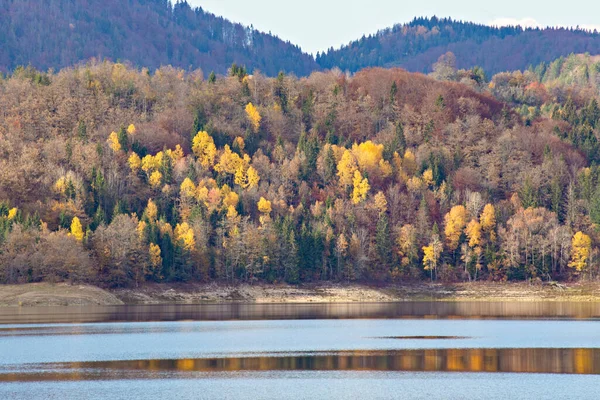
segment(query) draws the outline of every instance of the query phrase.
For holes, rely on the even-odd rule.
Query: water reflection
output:
[[[210,321],[227,320],[323,319],[398,318],[417,318],[436,319],[440,318],[523,319],[557,318],[564,319],[600,319],[600,303],[594,302],[401,302],[397,303],[267,304],[241,304],[237,303],[189,305],[180,304],[168,305],[96,306],[74,307],[12,307],[0,308],[0,324],[31,323],[67,323],[145,321],[173,321],[196,320]]]
[[[536,349],[445,349],[423,350],[367,351],[354,351],[327,353],[272,354],[240,357],[163,360],[140,360],[44,364],[30,365],[26,369],[18,370],[5,366],[0,369],[0,382],[21,381],[39,381],[129,379],[136,379],[201,377],[207,374],[218,372],[255,371],[411,371],[475,372],[545,373],[570,374],[600,374],[600,349]]]
[[[464,336],[434,336],[431,335],[427,336],[385,336],[373,337],[373,339],[385,339],[406,340],[454,340],[465,339],[469,339],[472,337]]]

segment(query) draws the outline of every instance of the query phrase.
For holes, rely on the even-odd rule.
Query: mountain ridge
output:
[[[450,18],[419,17],[406,24],[398,24],[380,31],[373,35],[365,36],[337,49],[330,48],[326,53],[318,54],[316,59],[318,64],[323,68],[337,67],[352,72],[371,66],[391,67],[401,67],[414,72],[430,72],[432,66],[440,56],[449,51],[455,54],[459,68],[471,68],[478,65],[490,74],[507,71],[527,69],[531,65],[537,65],[543,62],[550,62],[562,56],[567,56],[572,53],[600,53],[600,36],[598,32],[571,28],[523,28],[519,26],[497,27],[474,23],[454,20]]]
[[[185,1],[175,3],[165,0],[107,0],[102,2],[94,0],[26,0],[22,1],[2,0],[0,4],[0,25],[7,28],[0,32],[0,71],[10,71],[21,65],[29,65],[42,70],[59,69],[94,58],[116,60],[127,60],[137,66],[155,69],[163,65],[171,65],[183,68],[201,69],[207,74],[212,71],[224,74],[233,62],[260,70],[269,75],[275,75],[281,70],[301,75],[305,75],[318,68],[312,57],[290,42],[214,15],[199,8],[193,8]],[[270,62],[273,57],[277,57],[277,64]]]
[[[12,72],[16,67],[30,65],[40,70],[59,69],[88,61],[92,58],[115,61],[126,60],[136,67],[154,69],[167,65],[187,69],[201,69],[207,76],[211,71],[225,75],[232,64],[245,65],[250,72],[259,70],[268,76],[275,76],[281,71],[304,77],[315,71],[335,68],[352,73],[368,67],[401,67],[409,71],[428,73],[439,57],[449,51],[455,53],[457,67],[468,69],[479,65],[490,76],[499,72],[521,70],[576,53],[600,54],[600,35],[595,31],[572,28],[523,28],[519,26],[497,27],[448,18],[418,17],[407,23],[395,25],[351,42],[337,49],[332,47],[314,57],[293,43],[215,15],[199,7],[193,8],[185,0],[173,4],[167,0],[48,0],[0,0],[0,26],[7,27],[0,32],[0,72]]]

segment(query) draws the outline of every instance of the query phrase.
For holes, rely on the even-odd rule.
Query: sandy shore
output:
[[[292,286],[284,285],[257,285],[193,284],[147,284],[137,288],[105,290],[94,286],[86,285],[55,284],[43,283],[16,285],[0,285],[0,306],[80,305],[108,305],[133,304],[243,302],[272,303],[365,302],[381,302],[426,300],[449,301],[600,301],[600,283],[556,284],[498,283],[478,282],[477,283],[388,285],[380,287],[355,284],[331,284]]]

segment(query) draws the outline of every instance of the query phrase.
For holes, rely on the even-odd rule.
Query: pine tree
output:
[[[196,113],[193,124],[191,132],[191,136],[192,140],[198,135],[198,133],[205,130],[205,127],[207,123],[207,118],[203,107],[199,107],[196,111]]]
[[[593,194],[590,203],[590,209],[589,213],[591,221],[596,225],[600,227],[600,183]]]
[[[121,127],[121,128],[118,133],[118,141],[122,150],[127,153],[129,150],[129,137],[125,128],[126,127]]]
[[[210,75],[209,73],[208,82],[211,84],[215,84],[216,82],[216,75],[214,71],[211,71]]]
[[[382,269],[385,267],[387,270],[392,264],[392,247],[390,231],[387,216],[385,213],[381,213],[377,225],[376,230],[375,245],[379,261]]]
[[[393,82],[390,89],[390,103],[392,103],[392,104],[396,102],[396,98],[398,91],[398,87],[396,81],[393,81]]]
[[[288,112],[288,97],[287,90],[285,86],[285,75],[283,72],[279,72],[278,76],[277,76],[275,85],[274,90],[274,95],[276,98],[281,109],[284,114]]]
[[[325,154],[324,167],[324,178],[326,182],[330,182],[335,179],[337,167],[336,162],[335,155],[331,146],[328,146],[327,150]]]
[[[78,136],[79,140],[85,143],[87,143],[88,139],[87,132],[87,128],[85,122],[86,121],[80,120],[78,124]]]

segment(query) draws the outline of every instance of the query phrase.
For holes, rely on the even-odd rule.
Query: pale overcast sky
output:
[[[557,5],[551,0],[363,0],[303,0],[299,2],[268,0],[187,0],[193,6],[199,6],[208,11],[246,25],[252,24],[256,29],[274,34],[301,46],[303,50],[312,53],[324,50],[332,46],[336,48],[362,36],[393,25],[410,21],[415,16],[449,16],[453,18],[488,24],[498,21],[506,22],[523,21],[528,25],[555,26],[559,25],[568,26],[596,27],[600,31],[600,0],[570,0]]]

